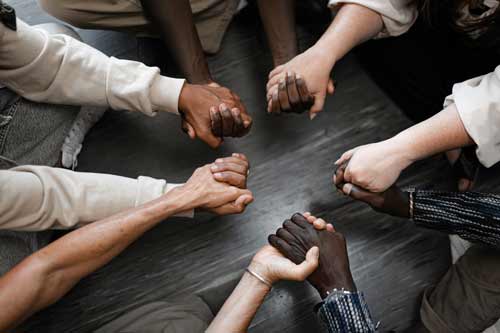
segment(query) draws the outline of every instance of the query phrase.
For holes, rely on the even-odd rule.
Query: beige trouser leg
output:
[[[47,12],[53,16],[76,27],[84,29],[97,29],[122,31],[150,37],[157,35],[152,26],[144,16],[140,0],[38,0],[41,7]],[[213,53],[218,52],[224,34],[238,8],[240,0],[190,0],[196,26],[204,52]]]
[[[144,17],[142,7],[139,0],[122,0],[118,1],[114,0],[39,0],[40,6],[47,12],[53,16],[76,27],[84,29],[99,29],[123,31],[138,34],[152,34],[152,29],[147,19]]]

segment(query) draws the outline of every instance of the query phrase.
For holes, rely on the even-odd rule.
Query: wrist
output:
[[[357,290],[354,282],[351,276],[341,279],[329,282],[321,283],[320,284],[316,286],[316,288],[322,299],[326,298],[328,295],[328,293],[335,289],[340,290],[342,290],[354,292]]]
[[[248,267],[250,271],[254,272],[261,277],[267,282],[272,285],[273,284],[278,281],[279,281],[279,278],[277,278],[270,273],[268,268],[263,264],[257,261],[253,260],[252,260]]]
[[[338,59],[337,55],[334,48],[329,47],[326,43],[320,40],[306,52],[310,52],[314,55],[314,59],[317,59],[316,63],[320,64],[325,67],[325,71],[331,72],[334,66]]]
[[[195,194],[199,192],[198,191],[190,189],[187,184],[183,184],[183,185],[176,187],[165,194],[163,198],[172,199],[174,207],[175,213],[176,214],[187,211],[197,209],[200,205],[199,201],[200,197]]]
[[[403,132],[381,143],[385,145],[390,148],[387,156],[392,156],[397,164],[400,168],[402,170],[406,168],[413,163],[421,158],[418,151],[415,146],[415,142],[405,133]]]
[[[193,96],[193,85],[186,82],[185,82],[179,96],[178,108],[180,112],[185,113],[189,111],[189,102],[192,100]]]

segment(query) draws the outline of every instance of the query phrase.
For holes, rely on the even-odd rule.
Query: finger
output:
[[[327,89],[328,94],[332,95],[334,93],[335,89],[334,81],[330,78],[328,82]]]
[[[221,115],[215,107],[211,107],[210,110],[211,126],[213,134],[218,137],[222,137],[223,136],[222,131],[222,119]]]
[[[327,224],[326,229],[328,232],[334,232],[336,231],[332,224]]]
[[[219,110],[221,114],[222,118],[222,133],[224,137],[227,136],[233,136],[232,129],[233,131],[233,118],[230,110],[225,103],[221,103],[219,107]]]
[[[296,81],[297,89],[299,93],[302,104],[302,106],[305,110],[309,110],[312,106],[314,103],[314,96],[311,95],[306,84],[305,80],[299,75],[296,76]]]
[[[181,124],[181,127],[184,132],[192,139],[195,139],[196,137],[196,132],[192,126],[187,122],[184,119]]]
[[[296,224],[302,228],[307,228],[309,224],[307,220],[303,215],[299,213],[296,213],[292,216],[291,221],[292,221]]]
[[[272,112],[272,98],[270,98],[269,100],[268,98],[267,108],[267,112],[270,113]]]
[[[243,124],[243,119],[242,119],[240,110],[236,108],[232,108],[234,109],[231,109],[231,114],[233,118],[233,127],[232,132],[233,136],[238,137],[242,136],[244,132],[245,128]]]
[[[248,169],[246,164],[240,163],[236,163],[230,162],[229,158],[224,162],[217,162],[217,159],[216,161],[211,167],[211,171],[215,173],[215,172],[219,172],[228,171],[238,173],[244,176],[248,175],[247,174]]]
[[[248,166],[249,165],[248,163],[249,161],[245,154],[239,153],[234,153],[233,152],[232,157],[236,157],[242,160],[247,162]]]
[[[279,114],[281,113],[281,111],[279,99],[279,91],[277,90],[273,93],[272,100],[272,113]]]
[[[283,224],[283,227],[293,235],[299,235],[304,233],[304,229],[296,224],[290,220],[286,220]]]
[[[292,269],[292,276],[289,278],[293,278],[294,280],[303,281],[311,274],[316,270],[319,264],[319,247],[314,246],[306,253],[306,257],[304,261]]]
[[[213,208],[211,211],[216,214],[220,215],[237,214],[242,213],[251,202],[253,202],[253,196],[249,195],[243,195],[239,197],[238,197],[236,201],[229,203],[219,207]]]
[[[244,176],[240,174],[233,172],[228,171],[224,172],[218,172],[213,174],[214,177],[217,181],[226,183],[239,188],[246,188],[246,176]]]
[[[355,148],[353,148],[343,153],[339,159],[334,163],[336,165],[340,165],[346,162],[351,159],[355,150]]]
[[[311,120],[314,119],[317,114],[323,110],[323,108],[325,100],[325,96],[319,95],[314,99],[314,103],[311,107],[310,110],[310,116]]]
[[[277,87],[280,81],[280,80],[284,78],[284,73],[279,73],[281,74],[278,74],[269,79],[267,85],[266,84],[266,89],[268,93],[269,94],[275,85]]]
[[[269,236],[268,237],[268,243],[279,251],[286,257],[294,262],[294,263],[298,264],[302,261],[296,259],[292,254],[293,254],[293,250],[291,246],[285,241],[277,236],[273,234]]]
[[[214,163],[231,163],[238,164],[246,168],[247,170],[249,167],[249,165],[248,160],[241,158],[235,156],[235,154],[231,155],[233,156],[221,158],[217,158]]]
[[[279,228],[276,232],[276,235],[287,242],[287,243],[291,244],[291,243],[296,241],[296,239],[290,232],[283,228]]]
[[[273,96],[274,92],[278,91],[278,85],[279,81],[278,80],[277,84],[273,85],[269,90],[267,90],[266,98],[268,101],[272,99],[272,94]]]
[[[348,183],[343,185],[342,189],[344,193],[352,198],[366,203],[370,205],[370,206],[379,207],[383,201],[383,195],[380,193],[375,193],[367,191],[353,184]]]
[[[319,218],[314,221],[313,225],[316,230],[322,230],[326,229],[326,226],[327,224],[323,219]]]
[[[286,80],[287,93],[289,101],[289,103],[291,107],[291,112],[300,113],[304,111],[298,90],[296,82],[296,77],[295,73],[291,72],[293,73],[288,73]]]
[[[286,85],[286,78],[281,80],[280,81],[278,89],[279,101],[280,107],[282,112],[290,112],[291,108],[288,97]]]
[[[340,188],[345,181],[344,176],[345,170],[347,166],[347,163],[345,163],[337,167],[337,168],[334,175],[334,183],[337,188]]]
[[[280,65],[276,67],[269,73],[268,78],[270,79],[275,76],[281,73],[284,69],[284,65]]]

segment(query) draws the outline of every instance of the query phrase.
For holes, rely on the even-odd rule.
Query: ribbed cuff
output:
[[[179,98],[186,79],[179,79],[162,76],[158,75],[151,87],[151,101],[154,111],[164,111],[179,114],[178,109]]]

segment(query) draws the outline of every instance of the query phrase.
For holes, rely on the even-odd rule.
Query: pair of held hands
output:
[[[226,88],[213,83],[205,85],[197,85],[185,83],[179,98],[179,112],[182,118],[182,128],[188,135],[192,139],[199,138],[213,148],[217,148],[223,141],[223,137],[241,137],[245,135],[249,132],[252,125],[252,119],[248,114],[238,95]]]
[[[232,157],[221,158],[217,159],[214,163],[206,165],[197,169],[182,187],[182,189],[186,195],[191,196],[189,201],[191,206],[189,208],[194,208],[220,215],[235,214],[241,213],[245,210],[246,206],[254,200],[252,192],[247,189],[247,178],[250,166],[248,160],[244,154],[232,154]]]
[[[289,219],[273,234],[268,237],[269,244],[259,250],[252,260],[249,268],[272,283],[282,280],[289,280],[302,281],[306,279],[316,288],[322,298],[326,297],[327,292],[335,288],[355,291],[356,289],[350,270],[345,238],[342,234],[336,231],[332,225],[307,213],[302,214],[296,213]]]

